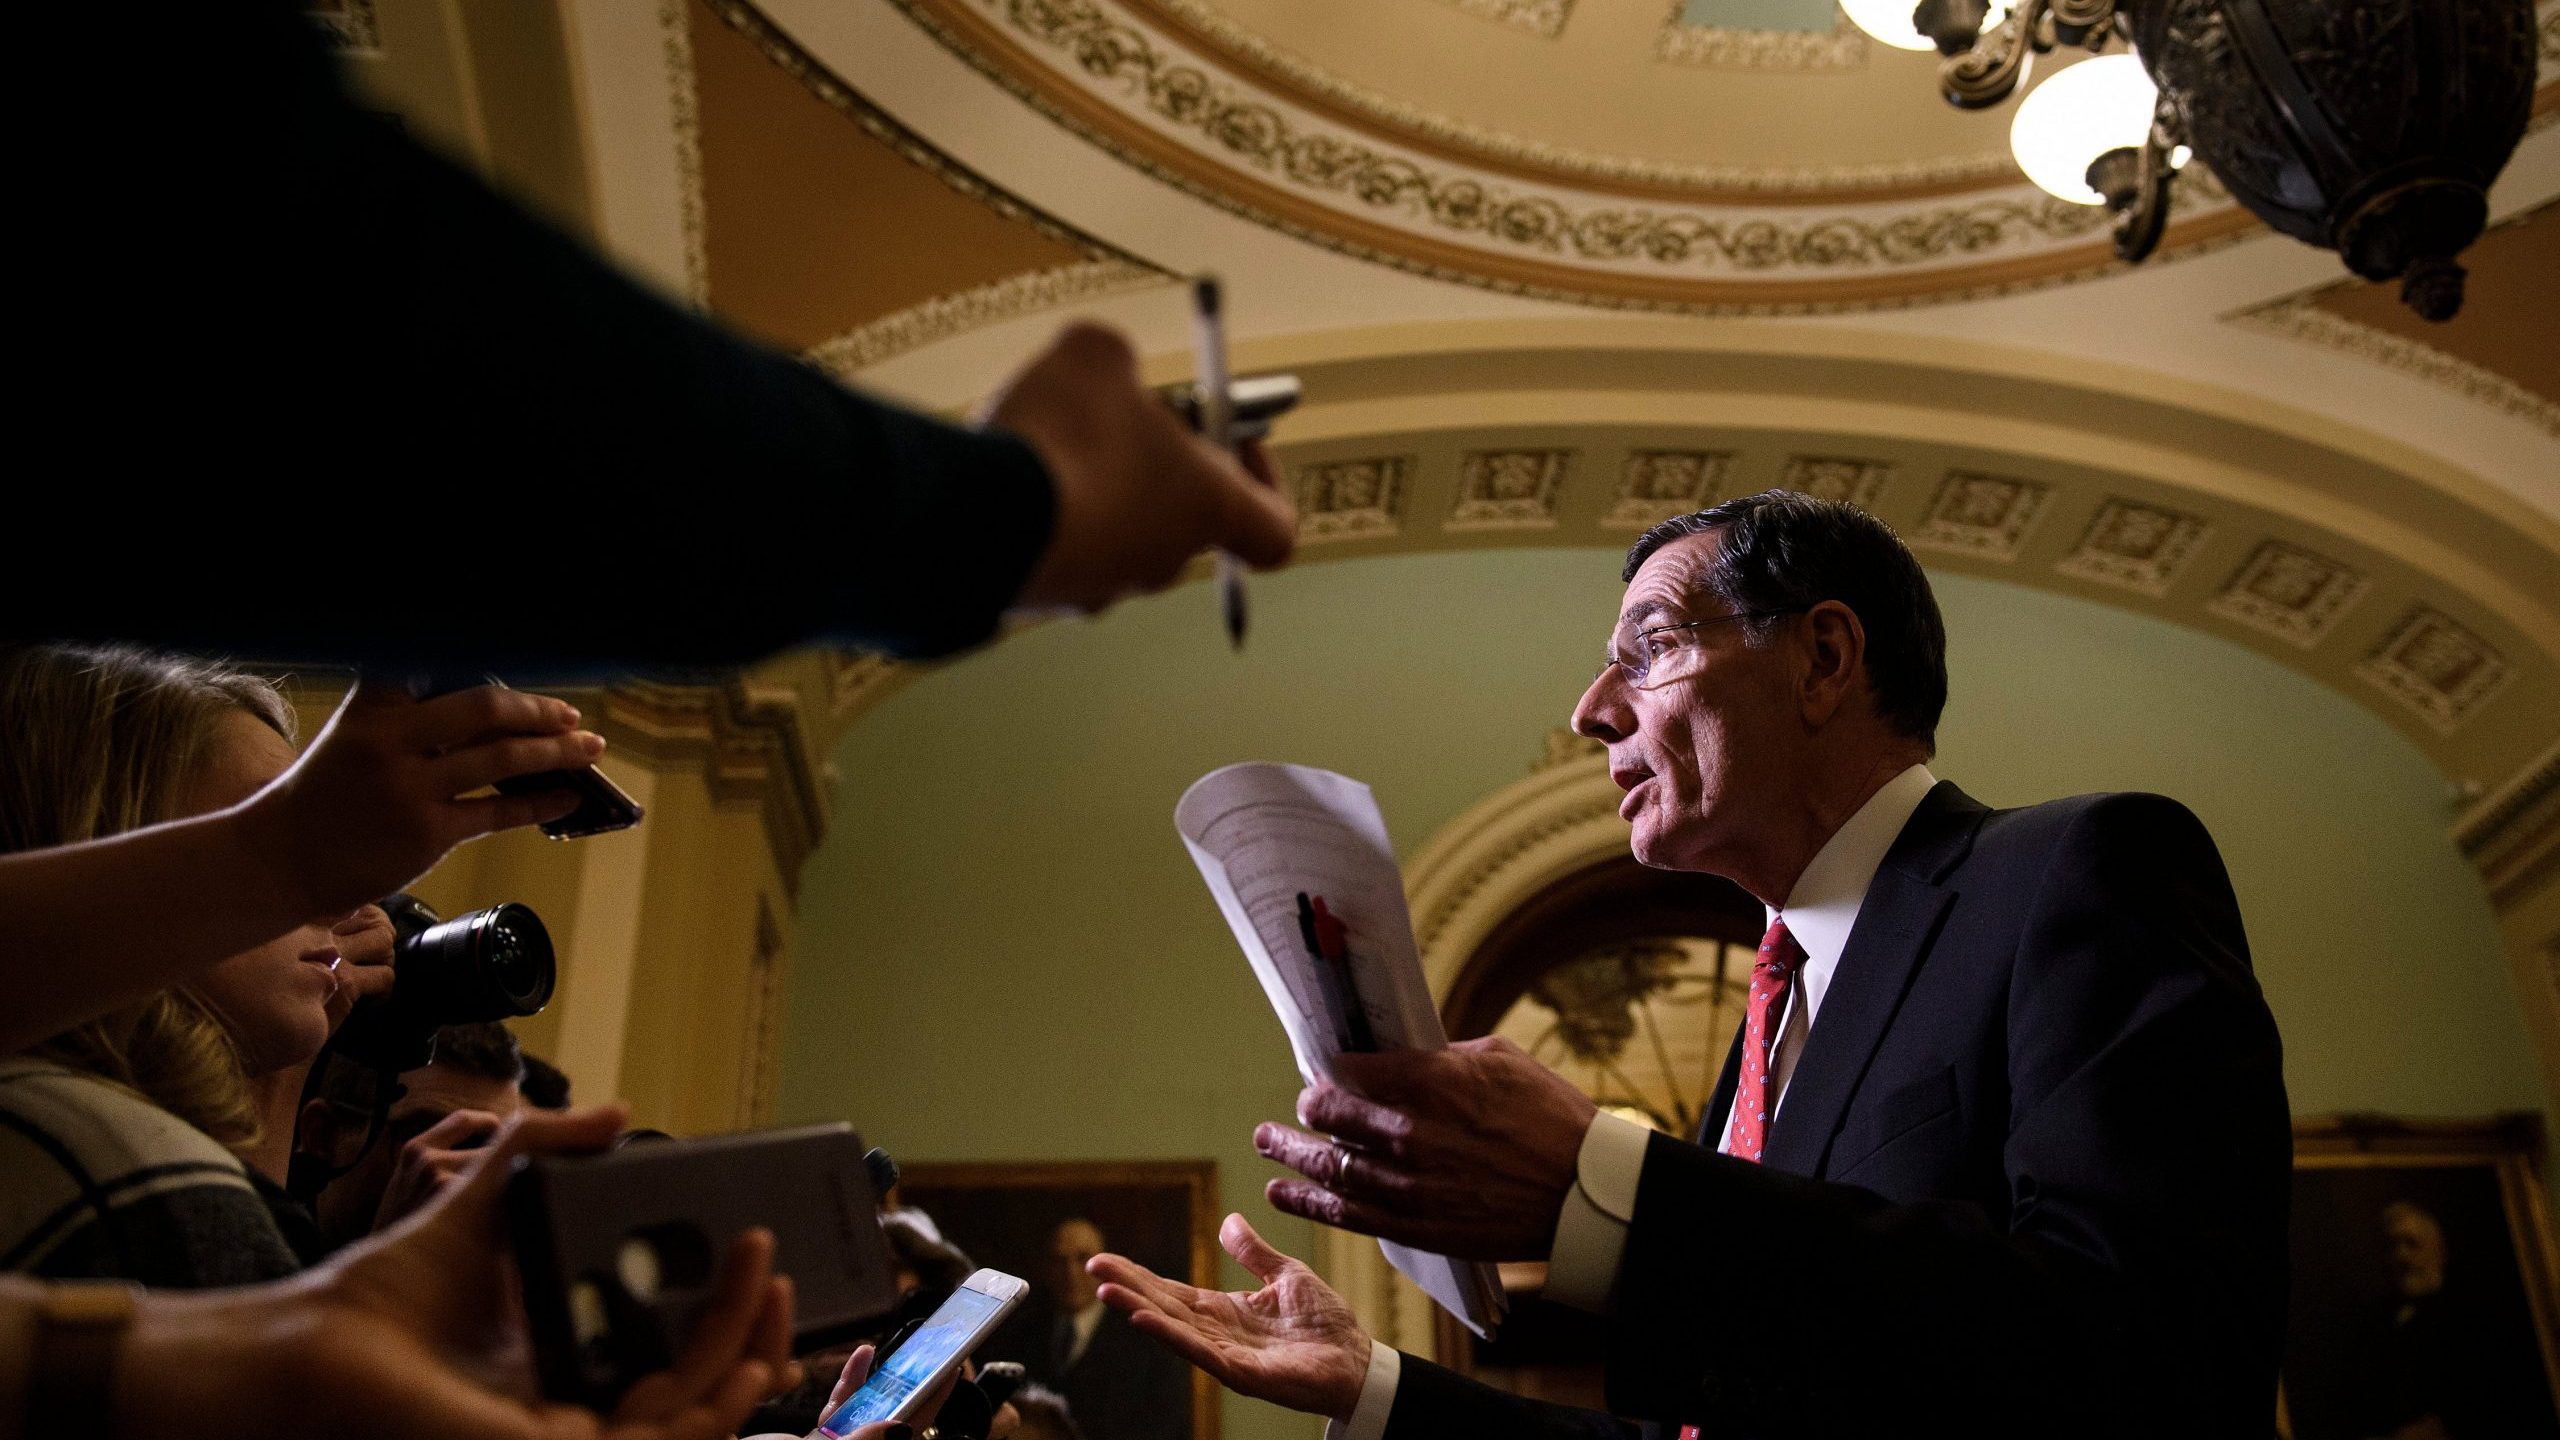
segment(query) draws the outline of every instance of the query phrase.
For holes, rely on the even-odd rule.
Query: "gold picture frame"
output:
[[[1205,1289],[1218,1288],[1220,1207],[1214,1159],[1190,1160],[923,1162],[902,1165],[892,1205],[924,1210],[945,1236],[977,1264],[1029,1278],[1034,1286],[1032,1301],[989,1344],[1021,1348],[1030,1329],[1041,1324],[1048,1240],[1062,1220],[1093,1220],[1113,1249],[1159,1272]],[[1207,1375],[1181,1363],[1189,1378],[1190,1440],[1219,1440],[1221,1390]],[[982,1359],[1023,1359],[1022,1355],[982,1348]],[[1114,1440],[1108,1433],[1087,1429],[1091,1440]]]
[[[2279,1418],[2286,1440],[2393,1433],[2414,1406],[2441,1403],[2491,1417],[2505,1434],[2549,1433],[2560,1413],[2560,1257],[2542,1177],[2544,1142],[2540,1115],[2518,1113],[2469,1120],[2420,1120],[2368,1114],[2297,1117],[2292,1225],[2293,1289]],[[2425,1356],[2459,1353],[2462,1368],[2429,1369]]]

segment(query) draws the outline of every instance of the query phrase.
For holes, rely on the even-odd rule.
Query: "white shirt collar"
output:
[[[1770,921],[1783,917],[1791,934],[1807,956],[1803,977],[1808,1020],[1816,1013],[1882,859],[1937,780],[1925,764],[1913,764],[1882,787],[1832,835],[1798,878],[1783,908],[1766,911]]]

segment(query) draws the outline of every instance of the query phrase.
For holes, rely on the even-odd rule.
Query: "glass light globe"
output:
[[[2010,135],[2013,153],[2022,170],[2036,185],[2060,199],[2090,206],[2104,205],[2104,197],[2086,183],[2086,170],[2101,154],[2120,147],[2140,148],[2149,134],[2157,99],[2157,88],[2134,55],[2122,52],[2088,59],[2058,71],[2029,92],[2016,111]]]
[[[1873,39],[1890,47],[1913,51],[1934,51],[1935,43],[1911,23],[1918,0],[1840,0],[1841,7],[1853,24]],[[1992,0],[1983,26],[1986,33],[2004,20],[2012,7],[2008,0]]]

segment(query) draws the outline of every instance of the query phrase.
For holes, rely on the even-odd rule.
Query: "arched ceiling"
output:
[[[1130,330],[1160,380],[1184,378],[1188,329],[1173,277],[1212,268],[1230,277],[1239,366],[1299,372],[1309,401],[1276,438],[1305,510],[1306,559],[1459,546],[1619,543],[1641,512],[1787,482],[1846,494],[1900,527],[1933,563],[2104,600],[2236,639],[2316,676],[2398,724],[2457,781],[2494,790],[2560,745],[2560,330],[2560,128],[2536,126],[2492,197],[2499,228],[2476,248],[2471,310],[2442,330],[2401,319],[2385,289],[2345,281],[2333,257],[2267,234],[2199,184],[2166,255],[2130,272],[2106,260],[2102,226],[2026,191],[2003,159],[2008,111],[1961,115],[1935,99],[1928,60],[1864,46],[1796,0],[1621,4],[1568,0],[559,0],[571,165],[517,163],[534,181],[582,171],[590,233],[644,274],[859,383],[942,408],[964,406],[1070,313]],[[513,83],[483,52],[522,24],[427,0],[372,0],[384,37],[427,32],[421,14],[461,17],[447,57],[489,94]],[[510,177],[503,125],[457,101],[470,149]],[[2543,6],[2545,81],[2560,75],[2560,3]],[[867,664],[842,671],[848,716],[881,676]],[[365,63],[385,75],[418,58],[387,41]],[[557,162],[559,135],[512,149]]]

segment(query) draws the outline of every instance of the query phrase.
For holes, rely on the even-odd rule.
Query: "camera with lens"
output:
[[[403,893],[381,902],[396,931],[393,992],[359,1004],[334,1038],[337,1056],[392,1075],[430,1063],[434,1034],[444,1026],[536,1015],[548,1003],[556,984],[556,959],[549,934],[534,910],[513,901],[445,920],[423,902]]]
[[[335,1178],[353,1168],[383,1136],[391,1106],[405,1093],[399,1075],[432,1063],[436,1033],[447,1026],[528,1016],[542,1011],[556,986],[556,960],[550,936],[533,909],[511,902],[444,920],[423,902],[403,893],[380,902],[395,928],[393,991],[358,1003],[317,1058],[305,1080],[303,1102],[326,1098],[345,1122],[350,1139],[326,1155],[296,1150],[287,1189],[307,1205]]]

